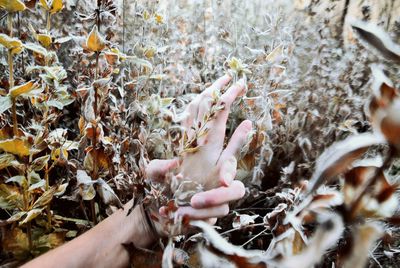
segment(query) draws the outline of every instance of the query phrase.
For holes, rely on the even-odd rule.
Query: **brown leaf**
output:
[[[379,51],[382,56],[389,60],[400,62],[400,46],[394,43],[386,32],[382,29],[372,23],[353,19],[350,22],[350,24],[354,30],[358,33],[361,39]]]
[[[353,135],[342,141],[335,143],[325,150],[323,154],[317,159],[316,164],[315,171],[309,183],[309,193],[313,192],[321,185],[328,182],[336,176],[346,171],[354,161],[363,155],[367,151],[370,146],[386,142],[382,137],[369,133],[362,133],[364,134]]]

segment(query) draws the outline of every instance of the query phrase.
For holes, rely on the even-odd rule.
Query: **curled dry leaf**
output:
[[[256,219],[260,217],[259,215],[253,215],[241,214],[237,214],[232,223],[232,227],[235,228],[240,228],[254,223]]]
[[[400,46],[394,43],[386,32],[385,32],[379,27],[372,23],[354,19],[350,19],[350,24],[354,30],[358,33],[361,39],[369,44],[379,51],[382,56],[389,60],[400,62]]]
[[[357,207],[357,214],[369,218],[383,218],[392,216],[398,208],[398,197],[395,193],[398,185],[391,185],[388,181],[384,173],[380,168],[373,166],[359,166],[352,169],[345,174],[345,183],[343,187],[344,204],[349,207],[360,194],[373,177],[377,176],[378,178],[376,182],[362,198],[362,200]]]
[[[89,175],[87,175],[86,171],[82,170],[77,170],[77,184],[80,188],[80,196],[81,194],[83,200],[91,200],[95,197],[96,193],[96,192],[93,185],[94,183]]]
[[[105,204],[114,204],[118,206],[118,207],[122,207],[122,204],[118,197],[115,193],[114,191],[103,179],[99,178],[96,182],[98,191],[100,196]]]
[[[334,177],[346,171],[354,161],[363,155],[368,149],[370,147],[377,144],[384,143],[385,141],[382,137],[369,133],[360,134],[351,136],[342,141],[335,143],[325,150],[323,154],[317,159],[315,171],[309,183],[308,188],[310,193],[315,191],[319,186],[330,181]]]

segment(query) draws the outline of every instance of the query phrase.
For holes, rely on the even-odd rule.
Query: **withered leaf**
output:
[[[26,7],[23,1],[17,0],[0,0],[0,7],[8,12],[16,12],[23,11],[27,8]]]
[[[12,138],[14,139],[9,139],[0,141],[0,149],[4,151],[15,155],[21,156],[26,156],[30,154],[30,146],[27,140],[22,138]]]
[[[350,23],[353,29],[358,33],[362,40],[366,42],[372,46],[380,52],[382,56],[389,60],[400,62],[400,46],[394,43],[391,39],[387,33],[386,33],[380,28],[373,23],[352,19]]]
[[[12,98],[15,98],[21,95],[29,92],[37,88],[37,84],[32,80],[24,84],[11,88],[9,93]]]
[[[241,247],[237,246],[231,244],[227,241],[219,234],[208,224],[202,221],[191,221],[191,225],[200,228],[207,239],[213,248],[213,249],[218,251],[220,255],[233,262],[240,264],[240,267],[249,267],[266,268],[268,261],[266,256],[263,251],[255,250],[246,250]]]
[[[94,52],[98,52],[102,51],[105,47],[106,46],[104,38],[102,37],[98,31],[97,25],[94,25],[94,26],[91,31],[87,38],[86,42],[86,46],[89,50]]]
[[[48,155],[46,155],[35,159],[31,164],[31,169],[35,171],[39,171],[43,169],[44,167],[48,162],[50,158],[50,156]]]
[[[288,268],[292,267],[305,268],[312,267],[319,262],[323,258],[326,251],[330,248],[335,245],[342,235],[344,228],[343,221],[339,215],[330,213],[330,214],[323,215],[323,219],[320,220],[322,223],[318,228],[312,238],[309,242],[306,248],[302,250],[299,254],[291,256],[286,256],[281,259],[277,258],[276,265],[279,267],[283,267]]]
[[[356,227],[353,233],[354,240],[352,243],[352,247],[351,252],[348,257],[344,262],[342,267],[347,268],[361,267],[365,267],[368,257],[370,251],[376,241],[383,233],[383,228],[379,224],[372,222],[368,222]]]
[[[330,181],[331,179],[347,170],[353,162],[365,153],[370,146],[386,142],[384,138],[370,133],[365,133],[361,134],[350,136],[344,140],[335,143],[328,148],[324,152],[317,160],[314,173],[309,183],[309,192],[313,192],[321,185]]]
[[[29,222],[33,220],[40,215],[43,209],[44,208],[39,208],[41,209],[35,208],[37,209],[33,209],[27,212],[26,216],[23,221],[19,222],[19,224],[20,226]]]

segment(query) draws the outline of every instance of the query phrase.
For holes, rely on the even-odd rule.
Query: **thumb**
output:
[[[151,180],[160,182],[164,180],[166,174],[174,169],[179,166],[179,160],[180,159],[177,158],[173,159],[165,160],[157,159],[150,161],[146,168],[145,173],[146,171],[146,177]]]

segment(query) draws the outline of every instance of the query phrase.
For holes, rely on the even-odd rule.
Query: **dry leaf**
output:
[[[20,138],[16,138],[12,139],[4,140],[0,141],[0,149],[6,152],[11,153],[15,155],[17,155],[21,157],[24,156],[28,156],[30,153],[30,146],[26,139]]]
[[[16,98],[21,95],[24,94],[28,93],[33,90],[37,88],[39,86],[32,80],[22,85],[16,86],[12,88],[11,88],[9,93],[12,98]]]
[[[362,134],[350,136],[344,140],[333,144],[327,149],[324,152],[317,160],[314,174],[311,179],[308,186],[309,192],[313,192],[321,185],[328,182],[336,176],[346,171],[354,161],[367,151],[370,146],[386,142],[382,137],[369,133],[364,133]]]
[[[371,250],[374,244],[378,238],[383,235],[383,228],[376,223],[369,222],[359,226],[357,226],[353,232],[354,240],[352,243],[352,248],[351,252],[348,257],[343,263],[342,267],[347,268],[360,268],[365,267]]]
[[[19,0],[0,0],[0,7],[4,9],[8,12],[15,12],[24,11],[26,8],[25,3]]]
[[[366,42],[372,46],[380,52],[382,56],[389,60],[400,62],[400,46],[394,43],[390,38],[388,34],[383,31],[383,30],[373,23],[358,20],[354,19],[350,19],[350,24],[354,30],[358,33],[362,40]]]
[[[86,41],[86,46],[90,51],[97,52],[101,52],[105,47],[106,46],[104,38],[102,37],[98,31],[97,25],[95,25],[89,35]]]
[[[11,50],[12,54],[17,54],[21,52],[23,48],[23,44],[22,43],[19,39],[15,38],[12,38],[7,35],[3,34],[0,34],[0,44],[6,48],[10,50]]]
[[[301,253],[296,255],[290,256],[284,256],[283,259],[278,259],[276,263],[276,267],[289,268],[295,267],[298,268],[305,268],[312,267],[318,263],[324,255],[327,250],[336,244],[342,235],[344,228],[343,222],[340,216],[335,214],[327,214],[323,216],[326,217],[325,218],[320,226],[317,230],[307,246]]]

